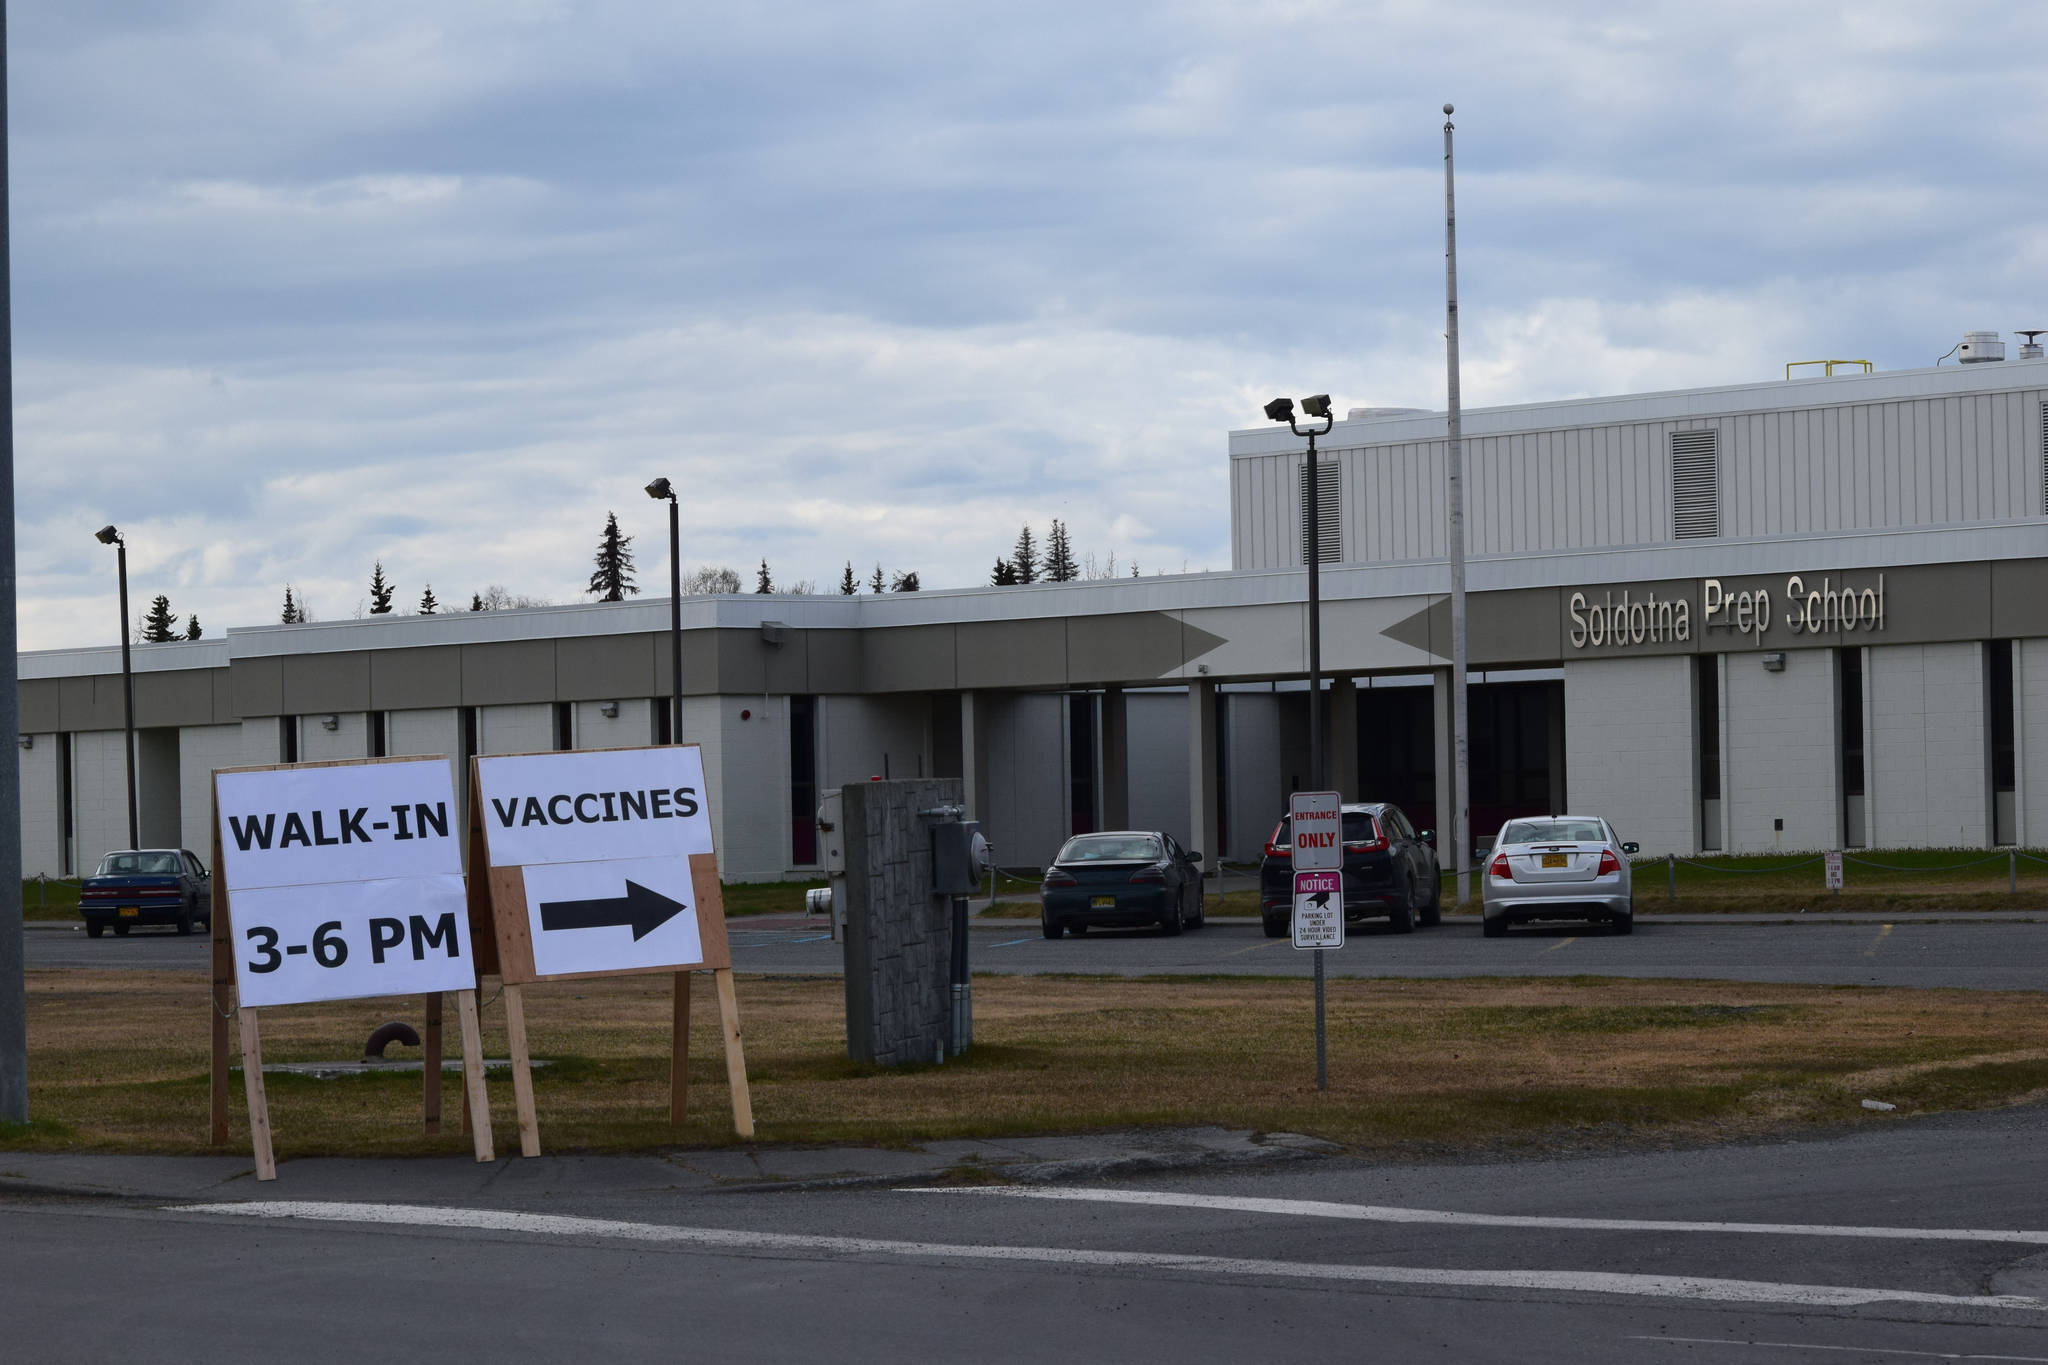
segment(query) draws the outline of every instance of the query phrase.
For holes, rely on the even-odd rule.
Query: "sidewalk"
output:
[[[0,1195],[43,1195],[179,1201],[304,1199],[477,1204],[518,1203],[553,1197],[591,1197],[873,1187],[948,1182],[1044,1183],[1311,1159],[1340,1151],[1335,1145],[1300,1135],[1203,1127],[1080,1135],[936,1141],[901,1150],[861,1147],[797,1148],[746,1146],[641,1156],[517,1156],[517,1132],[499,1131],[499,1160],[481,1164],[468,1157],[376,1158],[308,1158],[280,1161],[276,1181],[258,1183],[248,1154],[212,1156],[134,1156],[20,1152],[0,1153]]]

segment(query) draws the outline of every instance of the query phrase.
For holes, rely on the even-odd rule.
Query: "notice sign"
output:
[[[1825,888],[1831,891],[1840,891],[1844,885],[1843,853],[1839,851],[1825,851],[1824,856]]]
[[[1293,946],[1298,949],[1343,948],[1345,931],[1341,870],[1295,872],[1294,882]]]
[[[500,969],[507,984],[569,976],[729,966],[700,751],[693,745],[477,758],[478,800],[496,919]],[[718,928],[710,944],[700,914],[708,897]]]
[[[451,769],[445,758],[216,772],[215,783],[220,859],[232,927],[236,979],[241,1005],[255,1007],[348,998],[470,990],[475,985]]]
[[[1338,792],[1296,792],[1291,800],[1292,865],[1297,870],[1340,869],[1343,862],[1341,796]]]

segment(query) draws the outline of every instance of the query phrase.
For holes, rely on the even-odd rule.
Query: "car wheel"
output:
[[[1045,939],[1059,939],[1062,935],[1062,928],[1059,922],[1048,916],[1042,916],[1042,931]]]
[[[190,936],[194,930],[194,921],[189,909],[181,912],[176,921],[176,932],[182,936]]]
[[[1490,938],[1497,938],[1503,936],[1507,927],[1507,922],[1504,916],[1483,919],[1482,926],[1483,936]]]
[[[1289,926],[1286,920],[1274,916],[1262,914],[1262,926],[1265,936],[1269,938],[1278,938],[1286,936],[1289,931]]]
[[[1406,903],[1398,906],[1390,913],[1389,921],[1392,932],[1404,934],[1413,932],[1415,925],[1414,913]]]
[[[94,922],[88,922],[85,927],[88,938],[97,939],[102,938],[104,931],[104,926]]]
[[[1160,922],[1160,929],[1163,936],[1177,936],[1182,932],[1184,925],[1184,907],[1177,901],[1172,910]]]
[[[128,936],[130,927],[127,923],[117,923],[113,926],[116,936],[121,937]]]
[[[1612,930],[1616,935],[1624,935],[1632,933],[1633,927],[1633,915],[1632,911],[1615,917],[1611,922]]]
[[[1205,894],[1198,888],[1195,900],[1195,913],[1190,928],[1199,929],[1204,926],[1206,917],[1205,900]]]
[[[1437,927],[1441,923],[1442,881],[1440,873],[1433,881],[1429,898],[1420,913],[1420,923],[1425,927]]]

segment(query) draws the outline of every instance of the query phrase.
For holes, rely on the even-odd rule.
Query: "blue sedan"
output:
[[[1040,891],[1043,936],[1054,940],[1067,931],[1079,935],[1091,927],[1135,927],[1155,925],[1170,936],[1203,925],[1204,895],[1199,853],[1183,850],[1171,836],[1162,832],[1119,831],[1078,835],[1068,840],[1045,871]]]

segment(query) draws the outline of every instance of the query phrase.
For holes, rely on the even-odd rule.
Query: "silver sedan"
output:
[[[1605,920],[1619,935],[1631,932],[1633,924],[1632,881],[1629,857],[1638,851],[1638,844],[1620,841],[1609,822],[1597,816],[1556,816],[1512,820],[1504,825],[1486,858],[1482,881],[1483,933],[1489,937],[1502,936],[1509,924],[1540,919]]]

